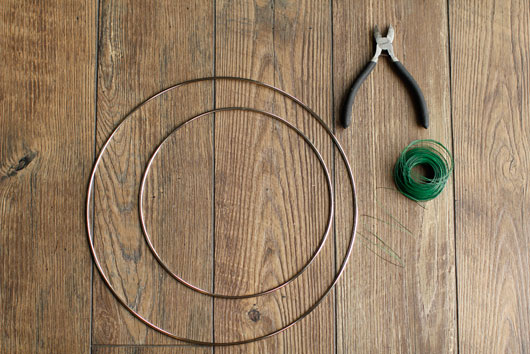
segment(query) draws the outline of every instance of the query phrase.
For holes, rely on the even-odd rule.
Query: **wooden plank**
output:
[[[212,300],[186,289],[166,274],[151,255],[140,233],[137,205],[139,182],[148,157],[160,141],[174,127],[185,119],[213,107],[213,83],[206,83],[184,88],[157,99],[141,110],[116,138],[116,142],[111,144],[96,180],[95,209],[95,228],[96,246],[112,282],[126,301],[148,319],[167,330],[188,338],[210,341],[212,337]],[[213,75],[213,3],[206,1],[191,4],[168,1],[130,3],[129,1],[101,1],[100,14],[100,53],[99,57],[97,143],[98,147],[127,112],[142,100],[164,88],[187,79]],[[209,289],[212,285],[212,161],[213,152],[211,119],[204,119],[175,134],[154,164],[146,186],[146,219],[155,247],[173,270],[196,285]],[[175,340],[153,331],[126,312],[111,295],[99,278],[94,278],[94,294],[93,342],[97,344],[176,344]]]
[[[456,167],[456,217],[458,294],[460,351],[464,353],[491,352],[527,353],[530,346],[530,229],[527,214],[530,209],[530,199],[528,194],[530,165],[529,150],[530,128],[528,117],[530,113],[529,93],[530,89],[528,54],[530,50],[530,7],[527,1],[484,1],[473,5],[451,2],[450,11],[453,119],[454,123]]]
[[[447,10],[445,2],[398,1],[364,2],[333,1],[335,119],[337,126],[337,135],[343,144],[353,167],[357,185],[360,213],[358,238],[350,264],[337,290],[337,352],[447,353],[456,351],[455,266],[454,261],[453,198],[451,182],[437,199],[427,203],[425,211],[398,193],[384,188],[394,188],[391,171],[400,151],[413,139],[432,138],[451,148],[448,45],[447,30]],[[397,56],[413,75],[423,90],[430,111],[431,123],[428,131],[418,126],[410,95],[392,68],[388,58],[382,57],[375,69],[359,90],[353,108],[353,124],[346,130],[339,125],[342,102],[354,79],[374,54],[373,28],[377,24],[385,36],[389,23],[395,27],[394,49]],[[336,160],[337,192],[337,256],[341,257],[348,237],[346,225],[351,225],[352,212],[350,207],[351,193],[346,181],[342,161]],[[375,233],[400,255],[405,264],[404,268],[396,267],[376,256],[368,249],[360,234],[375,242],[369,232]],[[412,231],[413,236],[404,231],[389,215],[391,215]],[[376,248],[375,253],[389,261],[393,260]]]
[[[67,1],[39,2],[33,1],[3,1],[0,5],[0,149],[0,353],[88,352],[90,347],[90,257],[87,251],[83,217],[85,188],[93,157],[94,125],[96,2],[78,3]]]
[[[248,113],[223,113],[216,115],[215,128],[215,291],[225,293],[251,293],[269,288],[287,279],[308,260],[325,228],[328,201],[324,177],[317,160],[301,139],[280,123]],[[255,79],[276,85],[298,96],[318,112],[331,124],[331,22],[329,4],[315,1],[260,1],[253,3],[226,1],[216,1],[216,75],[236,75]],[[291,285],[275,294],[244,300],[215,300],[215,341],[233,341],[265,334],[294,319],[313,303],[331,280],[335,266],[332,235],[316,263]],[[308,319],[281,335],[261,342],[238,347],[216,348],[215,352],[277,352],[300,353],[334,351],[333,297],[329,297]],[[310,117],[279,96],[246,84],[221,82],[216,85],[216,107],[247,106],[277,113],[303,129],[317,145],[332,170],[331,141]]]
[[[185,346],[181,347],[169,346],[162,346],[157,346],[93,346],[93,353],[96,354],[182,354],[204,354],[212,352],[210,348],[191,347]]]

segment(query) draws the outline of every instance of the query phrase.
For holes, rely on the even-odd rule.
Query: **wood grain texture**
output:
[[[425,210],[396,192],[385,188],[394,188],[391,171],[400,151],[413,139],[432,138],[451,148],[447,16],[446,4],[442,2],[398,1],[372,3],[333,1],[334,38],[334,78],[336,133],[342,142],[353,165],[357,185],[360,211],[358,240],[350,264],[337,290],[337,352],[448,353],[457,351],[453,217],[453,199],[451,182],[437,199],[427,203]],[[373,29],[377,24],[385,36],[389,23],[395,27],[394,49],[396,55],[416,79],[425,95],[432,122],[428,130],[418,126],[411,98],[403,83],[394,72],[388,57],[381,57],[375,69],[361,87],[354,102],[352,126],[345,130],[339,125],[343,99],[354,79],[374,54]],[[402,257],[404,268],[394,266],[371,253],[360,235],[376,240],[369,232],[375,233]],[[341,162],[336,161],[338,207],[337,225],[345,225],[351,218],[349,187],[341,183],[345,178]],[[337,246],[339,250],[345,247],[346,236],[341,228],[337,228]],[[413,235],[404,231],[389,214],[409,229]]]
[[[137,207],[139,183],[148,158],[158,144],[177,124],[194,115],[213,107],[213,83],[203,83],[173,91],[153,101],[136,113],[118,134],[102,161],[95,185],[95,220],[94,227],[96,246],[111,281],[130,306],[157,325],[180,336],[209,341],[212,337],[212,301],[181,286],[157,264],[147,247],[140,232]],[[187,79],[213,75],[213,4],[209,2],[190,4],[170,1],[154,2],[102,1],[100,9],[97,143],[98,147],[128,111],[144,99],[166,87]],[[146,222],[156,248],[172,269],[186,279],[199,286],[211,289],[212,281],[211,212],[213,186],[211,180],[213,148],[211,120],[204,119],[175,134],[160,153],[147,180],[145,199]],[[174,340],[149,329],[120,306],[99,278],[94,279],[94,294],[93,344],[179,344]]]
[[[522,1],[485,1],[472,5],[451,2],[450,11],[451,18],[452,92],[456,164],[456,210],[457,259],[460,349],[461,353],[528,353],[530,346],[530,225],[528,217],[530,199],[528,194],[530,165],[529,147],[530,131],[529,119],[530,109],[530,66],[528,56],[530,49],[530,4]]]
[[[193,2],[109,0],[89,3],[18,1],[0,3],[0,161],[0,353],[254,353],[411,353],[528,353],[530,346],[530,251],[528,209],[530,82],[530,6],[526,0],[486,1],[468,4],[458,2],[263,0],[250,2],[222,0]],[[359,232],[351,261],[336,291],[307,319],[277,337],[245,346],[214,348],[193,347],[152,331],[129,314],[115,300],[96,273],[90,283],[90,259],[83,220],[86,185],[95,153],[125,114],[146,97],[176,82],[211,75],[240,75],[274,84],[302,99],[334,127],[354,169],[360,209]],[[158,325],[183,336],[201,340],[236,340],[265,334],[301,315],[321,294],[342,259],[352,224],[351,194],[343,164],[323,130],[302,110],[273,92],[242,83],[209,82],[168,93],[138,111],[110,145],[96,179],[94,231],[97,251],[114,286],[129,304]],[[246,300],[213,300],[181,287],[155,263],[140,233],[137,205],[139,181],[152,150],[180,121],[216,106],[250,106],[279,114],[303,130],[322,153],[336,185],[336,217],[333,234],[316,261],[300,278],[274,295]],[[281,124],[256,114],[227,112],[205,117],[172,136],[154,164],[145,186],[145,215],[153,243],[171,269],[194,284],[215,292],[248,293],[266,289],[288,279],[305,263],[318,244],[326,222],[328,200],[324,176],[313,153],[295,133]],[[433,138],[454,149],[456,172],[441,196],[421,208],[387,187],[393,188],[391,168],[403,146],[417,138]],[[353,125],[345,131],[339,125],[343,96],[360,70],[374,53],[372,30],[376,23],[385,31],[390,22],[395,28],[395,53],[423,88],[432,121],[429,130],[418,127],[409,94],[384,56],[362,87],[353,106]],[[374,244],[376,234],[401,256],[405,267]]]
[[[88,352],[90,344],[90,258],[86,248],[85,227],[83,220],[85,186],[93,155],[94,129],[94,98],[96,15],[96,3],[74,3],[67,1],[52,1],[43,6],[39,1],[3,1],[0,5],[0,154],[0,353],[13,353]]]
[[[247,293],[267,289],[289,278],[308,260],[324,230],[329,202],[323,173],[311,151],[299,137],[280,123],[254,114],[216,114],[215,132],[215,291]],[[331,124],[331,78],[330,74],[331,34],[329,5],[313,1],[264,1],[248,2],[216,1],[216,75],[233,75],[247,77],[276,85],[304,100]],[[315,301],[330,281],[334,268],[332,236],[314,265],[297,280],[277,293],[258,298],[234,301],[215,300],[215,340],[222,341],[249,338],[268,333],[295,319]],[[216,87],[216,107],[240,105],[263,109],[278,114],[304,130],[321,151],[328,166],[332,166],[331,143],[310,117],[277,94],[250,85],[219,83]],[[331,296],[313,315],[287,332],[271,339],[248,345],[230,348],[216,348],[216,352],[321,352],[334,352],[333,300]]]
[[[121,346],[117,347],[107,346],[93,346],[92,353],[97,354],[206,354],[211,352],[210,348],[189,347],[187,346],[180,347],[166,346]]]

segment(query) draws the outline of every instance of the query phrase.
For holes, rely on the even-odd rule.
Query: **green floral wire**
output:
[[[424,140],[416,140],[410,143],[401,153],[395,165],[393,173],[394,181],[398,190],[407,197],[415,201],[428,201],[438,196],[444,188],[452,172],[454,163],[451,153],[440,143],[434,140],[428,139]],[[417,166],[428,166],[432,171],[432,176],[424,176],[417,173],[412,169]]]

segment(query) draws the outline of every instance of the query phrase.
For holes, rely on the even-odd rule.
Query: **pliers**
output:
[[[387,52],[392,60],[395,68],[402,79],[408,87],[417,105],[419,117],[418,118],[419,122],[424,128],[428,128],[429,120],[427,106],[422,91],[412,76],[395,56],[392,44],[394,37],[394,29],[391,24],[386,37],[382,37],[377,26],[375,26],[374,34],[376,45],[375,55],[355,80],[353,83],[346,101],[343,114],[343,125],[345,129],[351,124],[352,118],[352,107],[355,96],[362,83],[374,68],[377,62],[379,57],[383,51]]]

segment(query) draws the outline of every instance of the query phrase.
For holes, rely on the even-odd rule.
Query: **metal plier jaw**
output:
[[[368,76],[374,68],[382,52],[386,51],[390,57],[398,74],[405,83],[411,94],[418,111],[418,121],[421,126],[428,129],[429,119],[427,107],[422,91],[416,81],[399,60],[395,56],[392,43],[394,38],[394,29],[391,24],[386,37],[382,37],[376,25],[374,31],[374,36],[376,43],[376,47],[375,54],[371,60],[354,81],[351,87],[349,94],[345,103],[344,111],[342,121],[343,126],[346,128],[351,124],[352,118],[352,108],[355,96],[362,83]]]
[[[371,60],[372,62],[377,63],[378,59],[382,52],[382,51],[386,51],[394,62],[398,61],[394,53],[393,47],[392,43],[394,38],[394,28],[390,24],[386,37],[382,37],[376,24],[374,31],[374,36],[376,43],[376,49],[374,57]]]

